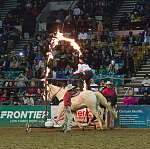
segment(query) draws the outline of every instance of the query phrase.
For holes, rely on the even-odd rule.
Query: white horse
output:
[[[88,90],[84,91],[82,91],[79,95],[72,98],[71,99],[71,106],[72,114],[76,123],[77,123],[80,129],[83,130],[83,126],[78,122],[76,114],[76,111],[81,109],[86,108],[88,107],[95,116],[97,119],[99,123],[101,131],[102,129],[103,131],[102,122],[103,121],[97,112],[100,111],[100,103],[106,107],[110,112],[112,116],[115,116],[115,114],[112,108],[107,102],[106,98],[99,92],[95,92]],[[67,91],[63,88],[50,84],[49,87],[47,98],[48,100],[52,101],[52,97],[55,96],[57,97],[59,101],[61,101],[63,99],[64,95],[66,92]],[[64,102],[60,102],[59,109],[58,116],[56,120],[56,124],[58,122],[64,110]]]

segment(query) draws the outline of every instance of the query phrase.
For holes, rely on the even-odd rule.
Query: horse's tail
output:
[[[115,111],[114,113],[113,109],[108,103],[105,97],[99,92],[94,92],[95,95],[101,104],[105,106],[110,112],[114,117],[115,115]]]

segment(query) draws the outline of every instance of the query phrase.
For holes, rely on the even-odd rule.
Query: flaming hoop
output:
[[[47,67],[47,63],[51,60],[49,59],[53,59],[52,50],[54,47],[58,45],[59,41],[63,41],[61,40],[69,42],[72,47],[79,52],[79,58],[82,54],[82,53],[79,46],[75,41],[75,40],[70,38],[64,37],[63,33],[59,33],[61,32],[58,30],[55,36],[56,37],[53,37],[49,46],[49,50],[46,55],[47,55],[47,59],[45,69],[45,78],[41,80],[44,81],[44,85],[45,89],[43,97],[45,101],[47,101],[47,97],[48,83],[47,78],[50,71],[51,70]],[[86,84],[84,81],[84,91],[86,88]]]

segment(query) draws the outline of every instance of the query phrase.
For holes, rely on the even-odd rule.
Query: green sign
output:
[[[25,123],[35,124],[35,126],[40,126],[44,124],[45,116],[45,106],[0,106],[0,126],[24,126],[27,124]],[[48,118],[50,118],[51,112],[51,107],[49,106],[47,106],[47,111]]]

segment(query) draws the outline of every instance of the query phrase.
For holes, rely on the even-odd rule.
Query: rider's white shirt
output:
[[[78,73],[83,72],[87,70],[91,70],[91,69],[88,64],[78,64]]]

